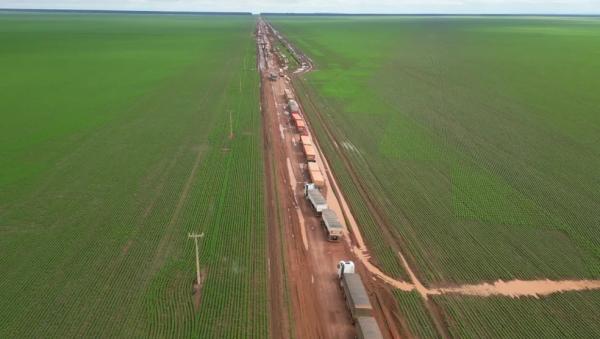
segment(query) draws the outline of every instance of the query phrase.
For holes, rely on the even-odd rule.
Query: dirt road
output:
[[[272,161],[272,174],[268,177],[275,190],[268,195],[276,198],[276,206],[269,205],[269,213],[278,215],[282,234],[280,241],[283,247],[285,272],[293,322],[293,334],[300,338],[353,338],[356,334],[336,276],[336,265],[339,260],[354,258],[346,242],[328,242],[319,220],[303,196],[303,185],[308,180],[304,168],[306,161],[300,147],[299,136],[289,122],[289,114],[285,111],[284,88],[292,89],[286,78],[278,77],[275,82],[268,79],[270,73],[279,73],[278,60],[269,53],[263,52],[261,71],[262,108],[265,125],[265,136]],[[372,301],[377,309],[376,316],[382,328],[386,328],[386,321],[376,295],[372,293]],[[331,208],[342,215],[337,199],[333,193],[325,193],[326,198]],[[383,330],[388,338],[399,336],[395,327],[392,332]],[[371,279],[363,278],[370,287]],[[332,188],[326,188],[325,192],[332,192]],[[322,159],[317,161],[323,166]]]

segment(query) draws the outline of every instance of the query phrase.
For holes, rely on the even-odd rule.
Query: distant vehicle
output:
[[[355,264],[351,261],[340,261],[338,264],[338,276],[340,280],[340,284],[343,290],[347,306],[350,310],[353,322],[355,323],[358,317],[371,317],[373,308],[372,307],[367,293],[363,283],[359,275],[355,273]]]
[[[287,88],[285,89],[284,90],[284,94],[285,100],[289,102],[289,101],[294,99],[294,96],[291,90]]]
[[[270,73],[269,76],[269,80],[274,81],[276,81],[278,78],[276,74],[274,73]]]
[[[303,120],[300,114],[296,113],[291,113],[290,117],[295,127],[296,125],[296,121]]]
[[[280,77],[284,77],[284,75],[285,75],[283,70],[281,67],[279,70],[279,75]]]
[[[305,189],[304,194],[306,199],[310,202],[313,209],[319,216],[322,212],[322,211],[328,208],[327,202],[317,187],[312,183],[305,183]]]
[[[288,102],[288,106],[290,113],[298,113],[300,112],[300,108],[298,104],[295,100],[289,100]]]
[[[304,120],[296,120],[295,123],[299,134],[300,132],[300,135],[308,136],[308,131],[305,124]]]

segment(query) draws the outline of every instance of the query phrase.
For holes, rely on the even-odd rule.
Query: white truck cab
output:
[[[355,264],[351,261],[347,261],[341,260],[343,261],[339,261],[337,265],[338,277],[339,278],[341,279],[344,274],[351,274],[355,273]]]

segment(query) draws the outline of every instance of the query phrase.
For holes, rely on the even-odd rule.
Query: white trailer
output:
[[[329,209],[322,210],[322,225],[323,225],[329,241],[336,241],[342,238],[343,231],[343,226],[339,221],[336,214],[333,210]]]
[[[323,212],[322,211],[328,208],[327,202],[320,192],[313,183],[306,183],[305,186],[305,192],[304,190],[305,197],[311,204],[316,213],[319,215]]]

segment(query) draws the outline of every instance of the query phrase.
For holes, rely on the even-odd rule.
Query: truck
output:
[[[317,163],[315,162],[308,162],[308,173],[310,178],[315,185],[316,187],[320,189],[325,187],[325,180],[323,175]]]
[[[295,123],[298,131],[301,135],[308,136],[308,131],[306,127],[305,122],[302,120],[297,120]]]
[[[296,121],[301,120],[303,120],[302,116],[300,114],[296,113],[291,113],[290,115],[292,122],[294,125],[295,127],[296,125]]]
[[[298,103],[294,100],[289,100],[288,103],[288,108],[290,113],[299,113],[300,111],[300,109]]]
[[[304,193],[305,197],[310,203],[314,211],[319,215],[323,212],[322,211],[328,208],[327,202],[317,187],[312,183],[306,183]]]
[[[269,76],[269,80],[274,81],[276,81],[278,78],[276,74],[274,73],[270,73]]]
[[[284,72],[282,68],[280,68],[279,71],[279,76],[282,77],[284,76]]]
[[[290,100],[294,100],[294,97],[292,91],[290,89],[286,88],[285,90],[284,88],[284,96],[285,100],[289,102]]]
[[[347,306],[350,311],[353,322],[354,324],[358,317],[371,317],[373,309],[363,283],[359,275],[355,271],[355,264],[351,261],[340,261],[337,266],[340,285],[343,291]]]
[[[322,224],[325,230],[327,236],[327,240],[332,241],[336,241],[342,238],[343,231],[343,227],[334,211],[330,209],[326,209],[322,211],[322,220],[321,224]]]
[[[356,318],[356,323],[357,339],[383,339],[383,336],[376,321],[374,317],[366,317],[360,316]]]
[[[312,145],[308,145],[302,144],[303,152],[309,164],[316,161],[316,153],[313,146]],[[319,173],[320,175],[320,171],[318,171]],[[309,171],[310,173],[310,168]]]
[[[310,137],[308,136],[301,136],[300,139],[301,144],[306,145],[312,145],[312,141]]]

